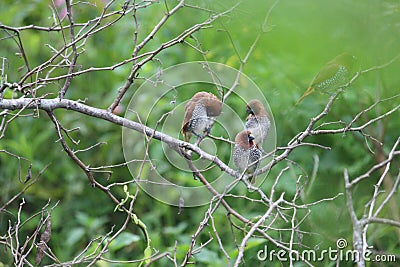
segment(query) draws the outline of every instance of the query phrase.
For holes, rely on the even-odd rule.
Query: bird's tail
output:
[[[191,132],[189,131],[185,132],[183,132],[185,142],[188,142],[189,144],[191,136]]]
[[[184,138],[185,142],[189,142],[191,137],[191,131],[187,129],[189,122],[187,122],[183,124],[181,130],[181,131],[184,136]]]
[[[184,148],[182,149],[181,150],[181,155],[183,155],[186,159],[191,160],[192,156],[192,151],[188,149]],[[185,142],[189,143],[190,141],[191,136],[191,132],[189,131],[185,131],[183,127],[182,132],[183,133]]]
[[[295,104],[296,107],[305,97],[306,97],[314,91],[314,88],[310,86],[306,91]]]

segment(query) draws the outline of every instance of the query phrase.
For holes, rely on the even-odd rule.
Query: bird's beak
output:
[[[246,107],[246,115],[249,115],[253,113],[254,112],[250,109],[252,108]]]
[[[249,141],[250,142],[254,140],[256,138],[254,136],[250,134],[248,137]]]

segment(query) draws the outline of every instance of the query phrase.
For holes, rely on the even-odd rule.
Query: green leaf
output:
[[[262,244],[266,243],[268,240],[260,238],[253,238],[255,239],[250,239],[245,248],[245,252],[246,251],[253,248],[261,245]],[[238,254],[238,250],[236,249],[230,253],[231,258],[236,258]]]
[[[182,233],[187,227],[188,225],[189,224],[185,222],[181,222],[175,226],[171,226],[165,227],[163,231],[164,231],[165,234],[178,234]]]
[[[197,260],[197,261],[205,263],[216,263],[214,262],[218,261],[218,255],[217,253],[206,248],[201,248],[203,249],[199,252],[201,253],[196,254],[195,257]]]
[[[140,240],[140,236],[127,232],[123,232],[114,240],[111,243],[109,247],[111,251],[115,251],[127,246],[131,245],[131,244],[136,242]]]
[[[144,251],[144,256],[146,260],[145,261],[146,263],[149,262],[152,254],[152,250],[150,246],[148,246]]]
[[[74,245],[75,244],[80,241],[83,237],[85,233],[85,228],[81,227],[77,227],[79,228],[75,228],[70,231],[68,236],[66,240],[66,244],[70,246]]]

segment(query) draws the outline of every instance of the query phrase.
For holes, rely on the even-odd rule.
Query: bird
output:
[[[185,111],[183,123],[182,128],[182,132],[184,136],[184,141],[189,142],[192,135],[193,134],[199,138],[202,137],[210,132],[210,128],[213,124],[216,118],[221,114],[222,110],[222,103],[214,94],[207,92],[202,91],[195,94],[188,102],[185,107]]]
[[[270,128],[270,118],[263,105],[259,100],[253,99],[248,102],[246,106],[246,112],[247,116],[245,125],[245,129],[251,132],[254,137],[254,142],[261,147],[267,135]]]
[[[352,55],[346,52],[339,55],[325,65],[314,78],[309,86],[305,92],[296,103],[295,105],[297,105],[307,96],[313,92],[316,91],[327,93],[331,92],[344,85],[347,81],[350,74],[351,73],[357,59]]]
[[[249,175],[254,174],[259,165],[259,160],[262,155],[262,153],[258,146],[254,141],[255,137],[251,133],[251,132],[247,130],[243,130],[236,135],[235,139],[235,143],[233,151],[233,159],[234,163],[240,172],[244,172]],[[255,176],[253,176],[251,182],[253,185],[255,182]],[[255,162],[258,162],[252,165],[250,165]]]

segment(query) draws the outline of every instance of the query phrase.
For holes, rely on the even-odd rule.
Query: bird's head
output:
[[[348,71],[351,71],[355,64],[357,60],[357,58],[349,53],[347,52],[345,52],[337,56],[334,60],[337,64],[342,65],[346,67]]]
[[[267,115],[267,114],[262,103],[258,100],[257,99],[253,99],[248,102],[246,106],[246,114],[249,115],[253,115],[258,116],[263,115]]]
[[[194,105],[198,104],[199,103],[205,107],[206,107],[207,115],[211,117],[216,117],[220,115],[222,110],[222,103],[214,94],[207,92],[197,92],[192,98],[190,102]]]
[[[235,139],[235,143],[240,146],[246,149],[248,149],[254,146],[254,141],[255,137],[252,135],[250,131],[246,130],[245,130],[238,133]]]

